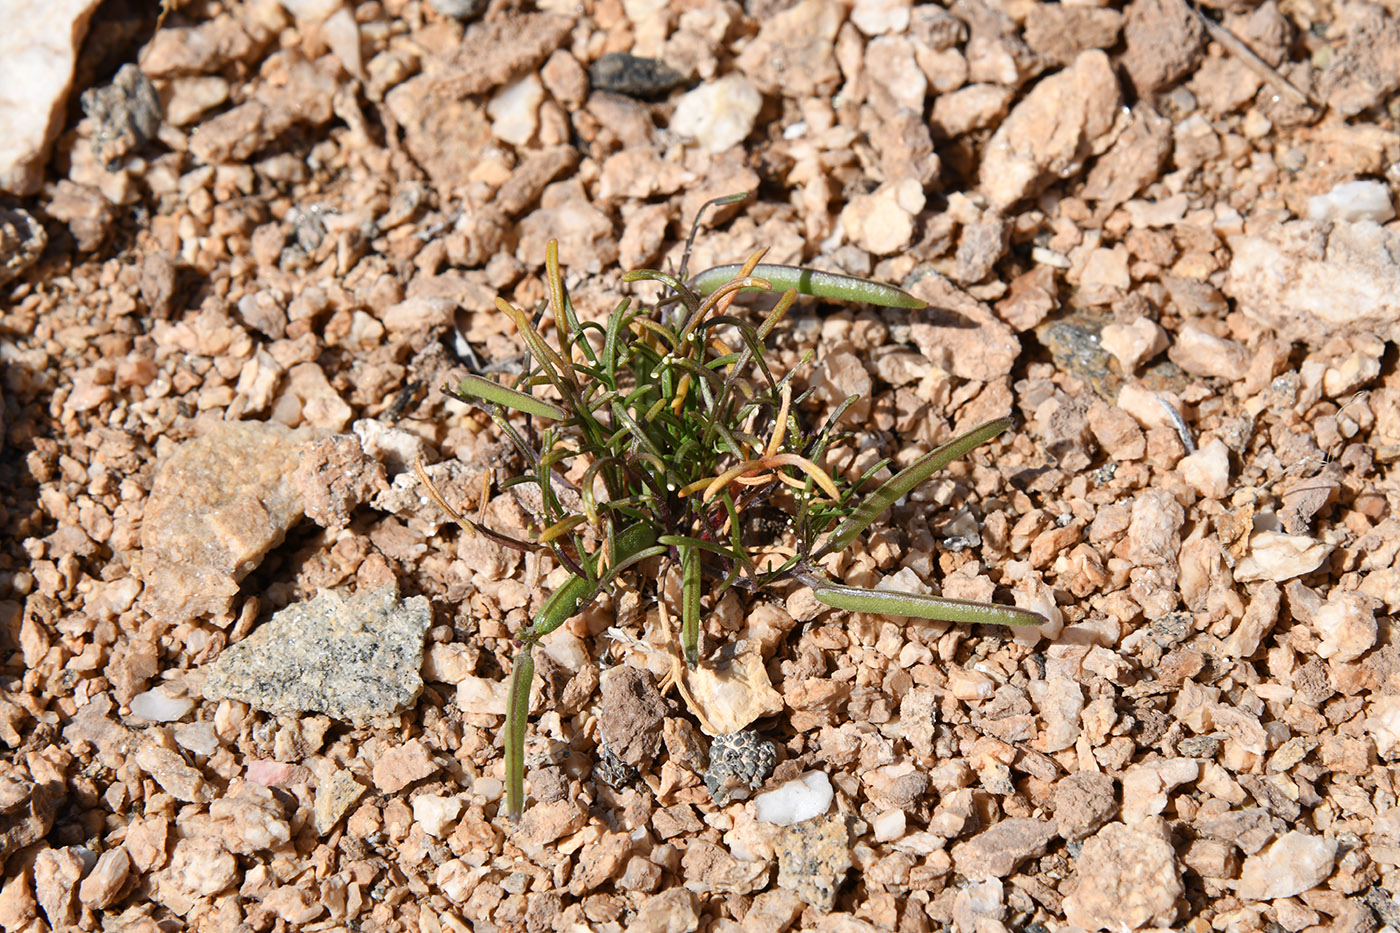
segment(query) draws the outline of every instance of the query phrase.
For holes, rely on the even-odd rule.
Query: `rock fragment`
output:
[[[38,783],[29,778],[14,775],[0,778],[0,866],[12,854],[39,841],[50,831],[62,796],[61,789],[57,784]]]
[[[678,135],[694,139],[704,149],[713,153],[722,152],[739,144],[752,132],[756,118],[762,105],[762,97],[752,82],[742,74],[731,74],[703,84],[679,98],[670,122],[670,129]]]
[[[1117,813],[1119,808],[1113,778],[1101,772],[1081,771],[1067,776],[1056,783],[1053,796],[1053,803],[1057,834],[1071,841],[1083,839],[1095,832]]]
[[[137,65],[128,63],[120,68],[109,85],[84,92],[81,99],[84,113],[97,124],[97,132],[92,142],[94,154],[100,164],[110,166],[128,153],[145,145],[155,134],[161,123],[161,106],[151,82]]]
[[[1400,85],[1400,73],[1392,66],[1400,52],[1400,24],[1383,6],[1369,3],[1360,3],[1348,9],[1347,40],[1321,75],[1319,90],[1328,107],[1345,117],[1355,116],[1375,106]]]
[[[325,836],[331,831],[348,810],[365,793],[366,788],[356,780],[348,770],[336,769],[327,777],[318,782],[313,804],[313,824],[318,836]]]
[[[1225,497],[1230,490],[1230,468],[1229,451],[1224,442],[1217,438],[1212,438],[1195,452],[1182,459],[1177,466],[1184,480],[1195,489],[1202,497],[1220,499]]]
[[[1236,308],[1283,339],[1318,346],[1335,337],[1371,333],[1393,342],[1400,340],[1400,258],[1400,234],[1371,220],[1327,224],[1301,220],[1270,226],[1260,232],[1230,238],[1231,260],[1223,291],[1235,300]]]
[[[42,225],[26,210],[0,207],[0,287],[17,278],[38,260],[48,240]]]
[[[697,913],[695,895],[684,887],[676,887],[648,897],[632,918],[627,928],[635,933],[684,933],[698,928],[699,918]]]
[[[388,487],[383,465],[366,453],[358,434],[348,433],[333,436],[305,446],[292,479],[302,496],[306,515],[324,528],[342,528],[349,524],[351,512]]]
[[[94,910],[101,910],[110,906],[119,899],[130,876],[131,860],[125,848],[119,846],[103,852],[92,869],[79,885],[79,898],[85,907]]]
[[[1074,877],[1079,886],[1063,902],[1065,916],[1070,922],[1087,930],[1129,931],[1148,926],[1169,926],[1177,917],[1176,903],[1185,891],[1173,848],[1156,828],[1130,827],[1122,823],[1110,823],[1084,842],[1074,867]]]
[[[599,733],[603,741],[622,762],[637,767],[652,760],[660,750],[666,708],[665,703],[653,684],[649,673],[629,666],[622,666],[606,672],[601,678],[602,710],[599,722]]]
[[[57,929],[74,927],[78,918],[79,900],[79,881],[86,867],[83,857],[75,847],[66,847],[61,849],[44,848],[36,855],[33,866],[35,895],[47,918],[50,926]]]
[[[971,878],[1005,878],[1027,859],[1044,854],[1048,843],[1056,834],[1055,824],[1049,821],[1026,818],[1007,818],[994,824],[952,848],[952,856],[957,870]]]
[[[1192,9],[1169,0],[1136,0],[1127,6],[1124,33],[1127,49],[1123,57],[1123,66],[1139,98],[1148,100],[1157,90],[1167,88],[1192,71],[1202,56],[1206,36],[1204,27],[1197,19]]]
[[[588,73],[592,86],[596,89],[643,99],[648,99],[663,95],[685,82],[685,76],[658,59],[640,57],[627,52],[611,52],[602,56],[589,67]]]
[[[877,255],[887,255],[907,247],[913,237],[915,217],[925,206],[925,196],[921,185],[914,179],[905,179],[898,182],[883,184],[872,193],[855,195],[841,213],[841,221],[851,241],[863,249]]]
[[[441,75],[432,78],[444,94],[459,100],[469,96],[483,94],[537,68],[555,50],[560,47],[573,24],[569,18],[545,13],[522,13],[500,19],[475,23],[468,28],[462,40],[443,67]]]
[[[850,829],[846,817],[838,813],[825,818],[812,820],[791,826],[784,830],[776,846],[778,865],[777,885],[794,893],[804,901],[821,911],[830,911],[834,908],[836,893],[852,864]]]
[[[376,762],[373,775],[376,788],[386,794],[396,793],[411,784],[435,774],[440,768],[427,747],[419,739],[413,739],[385,751]]]
[[[1338,848],[1337,840],[1295,830],[1287,833],[1263,850],[1245,859],[1237,889],[1238,896],[1244,901],[1272,900],[1298,895],[1319,885],[1330,875],[1334,867]]]
[[[99,5],[98,0],[65,0],[58,4],[46,6],[17,6],[9,8],[0,42],[0,88],[8,89],[0,98],[0,124],[7,128],[0,136],[0,191],[23,197],[38,192],[50,144],[61,130],[78,51],[86,33],[90,17]]]
[[[1334,590],[1325,604],[1312,615],[1311,626],[1320,638],[1316,651],[1320,657],[1339,662],[1354,661],[1366,653],[1376,642],[1378,629],[1373,600],[1353,592],[1338,592]]]
[[[1305,535],[1292,535],[1270,531],[1261,531],[1250,536],[1247,551],[1234,569],[1234,578],[1239,582],[1252,582],[1266,580],[1283,582],[1317,570],[1333,550],[1332,545]]]
[[[245,639],[225,649],[212,665],[203,691],[206,699],[234,698],[272,713],[322,712],[336,719],[358,722],[391,715],[409,707],[422,690],[421,670],[424,636],[433,618],[427,598],[420,596],[400,601],[396,581],[373,590],[348,596],[334,591],[325,591],[313,599],[284,608]]]
[[[733,800],[746,800],[751,791],[758,788],[772,771],[777,758],[773,744],[764,740],[757,731],[747,730],[741,732],[716,736],[709,749],[709,764],[704,776],[704,782],[716,804],[723,807]]]
[[[911,325],[910,337],[923,355],[935,365],[961,378],[989,383],[1008,374],[1020,352],[1020,342],[1011,328],[1000,320],[981,302],[976,300],[938,273],[918,273],[908,290],[929,305]]]
[[[211,432],[183,444],[159,465],[141,525],[145,585],[140,605],[155,617],[177,623],[206,614],[225,621],[240,582],[303,515],[302,501],[291,478],[299,459],[301,445],[315,437],[310,430],[293,431],[276,423],[220,422]]]
[[[813,96],[819,87],[832,88],[841,76],[834,51],[834,41],[845,14],[843,6],[831,0],[804,0],[767,18],[756,37],[740,52],[738,66],[764,93],[778,93],[798,99]]]
[[[979,187],[995,209],[1004,210],[1024,198],[1033,196],[1053,182],[1076,175],[1099,142],[1112,129],[1120,99],[1117,80],[1106,55],[1098,49],[1083,52],[1070,67],[1041,80],[1001,124],[988,144],[979,172]]]

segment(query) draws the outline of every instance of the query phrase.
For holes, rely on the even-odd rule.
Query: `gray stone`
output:
[[[96,125],[96,134],[91,144],[97,161],[109,167],[115,166],[124,155],[145,145],[158,132],[162,116],[160,102],[150,81],[137,65],[128,63],[119,70],[109,85],[84,92],[80,100],[85,113]]]
[[[433,617],[429,603],[422,595],[399,601],[396,582],[349,596],[333,591],[323,592],[314,599],[284,608],[244,640],[226,649],[212,665],[203,692],[207,699],[233,698],[272,713],[320,712],[340,720],[359,722],[394,714],[413,704],[422,689],[421,670],[424,637]]]

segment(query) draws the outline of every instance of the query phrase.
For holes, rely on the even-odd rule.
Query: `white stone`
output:
[[[1307,536],[1268,531],[1262,531],[1251,535],[1248,554],[1235,565],[1234,577],[1237,582],[1252,582],[1266,580],[1282,582],[1316,570],[1332,551],[1333,546]]]
[[[1378,628],[1371,600],[1356,593],[1348,592],[1333,592],[1326,603],[1313,615],[1312,626],[1321,639],[1316,649],[1319,657],[1341,661],[1352,661],[1362,656],[1375,644]]]
[[[538,77],[532,73],[525,77],[499,90],[487,105],[487,112],[492,121],[492,134],[497,138],[516,147],[522,147],[528,143],[538,129],[538,109],[544,98],[544,89]]]
[[[422,795],[413,799],[412,806],[415,821],[422,825],[425,833],[436,838],[441,836],[446,826],[457,819],[463,808],[463,801],[457,797],[447,797]]]
[[[1307,204],[1307,219],[1321,222],[1372,220],[1379,223],[1385,223],[1396,216],[1387,187],[1383,182],[1372,180],[1359,180],[1337,184],[1328,192],[1310,197]]]
[[[904,836],[907,824],[906,813],[902,810],[895,809],[886,811],[875,818],[872,822],[871,826],[876,842],[889,842],[898,840]]]
[[[1242,901],[1262,901],[1295,896],[1316,887],[1326,879],[1334,867],[1337,848],[1337,841],[1298,831],[1290,831],[1261,852],[1245,859],[1236,893]]]
[[[759,821],[782,826],[790,826],[826,814],[834,798],[834,791],[827,774],[817,771],[810,771],[754,798],[755,812]]]
[[[905,32],[909,25],[911,17],[911,0],[857,0],[850,14],[851,22],[866,36]]]
[[[1204,498],[1221,499],[1230,491],[1230,471],[1229,450],[1219,438],[1212,438],[1194,453],[1180,460],[1178,468],[1184,480]]]
[[[171,697],[162,686],[147,691],[133,698],[130,705],[133,715],[154,722],[170,722],[179,720],[189,713],[195,705],[194,700],[188,697]]]
[[[1400,750],[1400,696],[1380,696],[1373,698],[1367,711],[1365,723],[1366,730],[1376,744],[1378,757],[1387,759]]]
[[[703,84],[682,96],[678,101],[670,123],[670,130],[680,136],[693,139],[703,148],[711,152],[722,152],[739,144],[752,132],[755,120],[762,105],[762,98],[757,88],[743,74],[731,73],[719,79]]]
[[[0,128],[0,191],[22,196],[36,193],[41,182],[48,149],[64,123],[77,52],[100,0],[55,0],[45,3],[4,3],[4,29],[0,31]]]

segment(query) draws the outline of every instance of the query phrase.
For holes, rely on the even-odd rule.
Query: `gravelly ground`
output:
[[[41,193],[0,205],[2,412],[0,927],[6,930],[868,930],[1399,930],[1400,653],[1390,621],[1400,602],[1400,375],[1400,235],[1393,217],[1400,24],[1389,6],[1240,0],[1193,11],[1172,0],[1088,6],[1014,0],[914,6],[894,0],[540,4],[378,0],[358,3],[177,2],[164,22],[99,9],[75,90],[106,89],[68,123],[43,171]],[[437,390],[469,367],[509,372],[520,352],[496,294],[527,308],[543,297],[544,244],[556,237],[580,314],[601,320],[618,301],[622,269],[677,265],[688,223],[711,196],[752,192],[702,225],[692,270],[751,254],[897,282],[931,303],[920,312],[801,302],[776,335],[775,366],[789,370],[809,349],[812,422],[854,393],[853,442],[828,465],[855,475],[883,455],[905,461],[983,419],[1014,413],[1018,429],[926,484],[833,568],[844,579],[1038,607],[1053,622],[1031,634],[892,620],[825,609],[800,587],[748,606],[732,591],[710,604],[695,705],[656,690],[669,665],[654,579],[606,597],[546,644],[528,758],[531,808],[518,828],[502,817],[500,733],[511,637],[563,577],[560,568],[463,534],[422,493],[409,468],[420,455],[447,499],[506,533],[529,534],[529,498],[499,491],[512,465],[491,423]],[[741,732],[743,777],[777,759],[756,801],[705,785],[713,733]],[[771,822],[778,800],[816,814],[790,827]],[[261,673],[230,671],[244,640]]]

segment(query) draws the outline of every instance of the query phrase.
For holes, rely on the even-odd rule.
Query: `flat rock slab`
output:
[[[58,4],[41,6],[24,4],[6,8],[5,29],[0,36],[0,88],[0,123],[8,129],[0,143],[0,191],[17,195],[35,194],[43,177],[42,167],[50,144],[62,126],[77,54],[98,0],[64,0]]]
[[[211,666],[203,691],[206,699],[237,699],[270,713],[321,712],[339,720],[358,723],[401,712],[416,700],[422,689],[421,669],[424,637],[433,617],[428,599],[419,596],[400,601],[396,582],[350,596],[332,590],[283,609],[244,640],[226,649]]]
[[[1297,220],[1270,227],[1258,234],[1230,238],[1232,258],[1224,290],[1246,316],[1273,330],[1285,340],[1319,346],[1333,337],[1369,333],[1394,342],[1400,335],[1400,235],[1372,220],[1324,222]]]
[[[301,495],[293,481],[302,446],[319,436],[308,429],[291,430],[277,423],[223,422],[207,434],[184,443],[158,467],[142,527],[144,589],[141,606],[154,617],[176,624],[205,614],[225,623],[240,582],[305,514]]]

